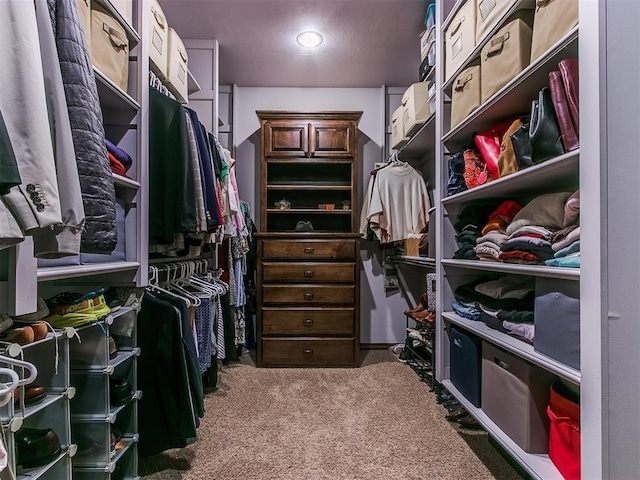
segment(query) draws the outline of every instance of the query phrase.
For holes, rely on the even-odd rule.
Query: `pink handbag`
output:
[[[518,117],[514,117],[503,121],[491,128],[478,133],[474,137],[474,142],[486,164],[488,170],[492,178],[496,179],[500,178],[500,171],[498,161],[500,155],[503,136]]]

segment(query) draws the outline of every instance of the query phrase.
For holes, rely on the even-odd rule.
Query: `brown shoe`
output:
[[[11,328],[5,331],[0,334],[0,340],[8,342],[12,342],[16,343],[20,345],[25,345],[34,342],[34,329],[30,326]]]
[[[46,397],[46,392],[44,387],[37,385],[32,384],[24,386],[24,397],[25,405],[32,405],[42,400]],[[22,395],[23,388],[19,386],[14,392],[14,398],[15,404],[19,402]]]
[[[414,308],[406,310],[405,311],[404,313],[408,315],[419,312],[420,311],[426,310],[428,302],[427,300],[427,296],[426,292],[422,292],[421,298],[417,305]]]
[[[42,322],[38,322],[31,325],[31,327],[34,332],[34,341],[38,341],[43,339],[46,338],[48,331],[48,327],[46,323]]]
[[[435,321],[435,314],[431,312],[428,312],[426,309],[421,311],[414,314],[410,315],[413,319],[419,322],[426,323],[434,323]]]

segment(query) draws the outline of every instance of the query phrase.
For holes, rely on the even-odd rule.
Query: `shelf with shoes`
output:
[[[31,382],[16,388],[6,404],[0,408],[0,418],[2,422],[10,466],[19,479],[35,478],[64,479],[71,479],[71,457],[75,452],[75,446],[71,441],[69,422],[70,414],[70,400],[76,392],[70,385],[69,366],[69,331],[46,332],[46,326],[40,321],[45,330],[37,335],[44,337],[24,344],[2,342],[1,347],[0,366],[14,369],[21,378],[29,378],[29,374],[25,374],[19,362],[27,362],[35,367],[35,377]],[[22,331],[31,328],[27,323],[15,323],[15,329]],[[31,341],[33,336],[20,335],[21,340],[28,337]]]
[[[143,393],[137,389],[137,358],[140,353],[137,343],[136,319],[138,308],[130,307],[122,307],[110,314],[110,322],[102,321],[77,329],[82,342],[71,350],[71,380],[78,390],[71,404],[71,434],[78,447],[78,452],[73,462],[74,478],[98,479],[103,478],[114,478],[115,472],[124,472],[127,478],[135,478],[137,470],[137,438],[138,401]]]

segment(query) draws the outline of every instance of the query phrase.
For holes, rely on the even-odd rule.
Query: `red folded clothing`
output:
[[[126,170],[123,164],[118,160],[109,152],[107,152],[107,156],[109,160],[111,169],[113,173],[123,176],[126,176]]]
[[[512,220],[519,211],[523,208],[517,201],[507,200],[502,203],[489,217],[489,221],[499,216],[507,218]]]
[[[529,261],[534,262],[543,263],[541,259],[536,255],[525,251],[515,250],[516,251],[501,252],[499,258],[500,260],[505,261],[509,259],[517,259]]]

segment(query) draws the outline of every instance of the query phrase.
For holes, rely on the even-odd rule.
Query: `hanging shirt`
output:
[[[428,220],[427,211],[431,208],[425,183],[421,175],[407,163],[400,162],[378,171],[372,193],[367,217],[373,230],[381,243],[388,243],[402,240],[418,234],[425,228]]]

